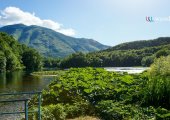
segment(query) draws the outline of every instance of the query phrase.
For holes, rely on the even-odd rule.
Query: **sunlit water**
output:
[[[36,77],[29,74],[23,71],[14,71],[16,72],[5,73],[1,73],[0,76],[0,90],[1,94],[3,92],[21,92],[36,91],[40,91],[45,88],[47,87],[50,82],[50,81],[54,79],[54,77],[48,77],[50,76],[46,77],[45,76],[43,77]]]
[[[149,67],[106,67],[103,69],[107,69],[105,70],[109,71],[122,72],[120,73],[126,72],[130,74],[142,73],[144,71],[149,69]]]

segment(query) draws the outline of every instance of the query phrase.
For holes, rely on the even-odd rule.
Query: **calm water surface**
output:
[[[54,79],[54,77],[37,77],[30,75],[30,74],[23,71],[14,71],[16,72],[2,73],[0,75],[0,90],[1,94],[3,92],[18,92],[35,91],[39,91],[47,87],[50,82],[50,81]]]

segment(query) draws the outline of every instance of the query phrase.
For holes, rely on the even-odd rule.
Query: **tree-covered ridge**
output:
[[[68,57],[64,58],[66,59],[61,60],[60,67],[66,68],[73,67],[83,67],[87,66],[98,67],[121,67],[140,66],[149,66],[153,63],[155,58],[158,58],[162,56],[166,56],[170,54],[170,44],[166,45],[163,45],[161,46],[142,48],[144,49],[121,50],[105,51],[103,51],[95,52],[87,54],[79,53],[73,54]]]
[[[26,47],[26,46],[19,43],[11,36],[10,36],[5,33],[0,32],[0,72],[7,71],[12,71],[14,70],[26,68],[28,70],[38,70],[40,69],[42,65],[41,64],[41,57],[38,52],[33,49]]]
[[[153,47],[165,45],[170,44],[170,37],[161,37],[156,39],[150,40],[144,40],[129,42],[120,44],[110,48],[105,51],[121,50],[125,50],[138,49],[142,49],[148,47]]]
[[[34,48],[38,51],[43,55],[47,57],[64,57],[73,53],[78,52],[85,52],[85,53],[89,52],[102,50],[108,48],[108,46],[103,45],[96,41],[91,39],[79,38],[70,37],[54,31],[50,29],[45,28],[33,25],[31,26],[26,26],[22,24],[17,24],[15,25],[11,25],[0,28],[0,31],[6,32],[11,35],[15,38],[21,43],[22,43],[30,47]]]
[[[107,49],[105,50],[94,52],[89,53],[85,54],[81,52],[76,53],[69,55],[71,56],[66,57],[63,59],[56,59],[48,58],[44,60],[45,66],[46,67],[59,67],[63,68],[78,67],[88,67],[86,66],[95,67],[121,67],[140,66],[149,66],[153,63],[155,58],[158,58],[162,56],[166,56],[170,54],[170,38],[166,37],[167,38],[159,38],[154,40],[142,41],[138,41],[127,43],[121,44],[112,48]]]

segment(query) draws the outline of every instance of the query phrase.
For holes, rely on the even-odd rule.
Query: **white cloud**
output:
[[[17,24],[21,23],[27,25],[35,25],[44,27],[52,29],[58,32],[62,33],[66,35],[73,36],[75,35],[75,30],[71,28],[66,29],[60,24],[54,21],[47,19],[40,19],[39,17],[35,16],[35,13],[32,13],[32,14],[28,12],[23,11],[20,9],[16,7],[6,7],[4,10],[0,11],[0,25],[3,26],[8,25]]]

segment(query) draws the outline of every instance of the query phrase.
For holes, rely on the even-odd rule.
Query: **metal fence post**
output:
[[[25,120],[28,120],[28,102],[29,101],[25,100]]]
[[[41,120],[41,93],[39,93],[38,96],[38,103],[39,101],[38,106],[38,120]]]

